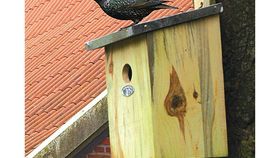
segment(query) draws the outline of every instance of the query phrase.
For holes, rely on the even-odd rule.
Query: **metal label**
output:
[[[122,90],[122,95],[127,97],[131,96],[134,92],[134,90],[133,86],[129,85],[127,85],[123,87]]]

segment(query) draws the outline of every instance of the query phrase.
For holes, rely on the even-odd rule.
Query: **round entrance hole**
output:
[[[125,64],[122,71],[123,76],[123,80],[127,83],[129,83],[131,81],[132,77],[132,70],[130,65],[129,64]]]

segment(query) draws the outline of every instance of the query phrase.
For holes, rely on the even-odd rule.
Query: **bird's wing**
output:
[[[162,5],[166,5],[162,3],[170,2],[166,0],[134,0],[136,1],[129,6],[132,8],[139,8],[137,9],[144,8],[155,8]]]
[[[179,9],[176,7],[170,6],[163,3],[169,2],[171,1],[165,0],[136,0],[135,3],[134,3],[129,7],[134,8],[139,8],[137,9],[145,8],[149,8],[154,10],[161,9]]]
[[[169,0],[133,0],[135,1],[130,1],[130,3],[125,5],[122,5],[118,7],[119,10],[124,9],[130,8],[131,9],[139,9],[146,8],[146,9],[148,8],[153,10],[162,9],[179,9],[176,7],[170,6],[163,3],[170,2]]]

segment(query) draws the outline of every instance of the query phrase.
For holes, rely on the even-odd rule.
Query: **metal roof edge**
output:
[[[210,5],[210,6],[194,10],[188,11],[183,13],[170,16],[142,23],[125,28],[122,28],[122,29],[118,31],[102,37],[95,39],[92,40],[85,43],[85,49],[88,50],[92,50],[103,47],[109,44],[110,44],[135,36],[145,33],[157,30],[163,28],[195,20],[205,17],[218,14],[222,12],[223,12],[223,7],[221,3],[217,3],[217,4]]]

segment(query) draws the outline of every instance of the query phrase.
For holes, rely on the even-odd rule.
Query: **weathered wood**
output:
[[[199,41],[199,38],[194,38],[195,43],[199,43],[200,49],[199,61],[200,65],[200,74],[201,78],[200,82],[201,86],[201,90],[205,92],[202,95],[202,104],[203,114],[204,130],[205,152],[207,156],[216,155],[218,156],[223,155],[224,151],[227,147],[227,141],[225,115],[225,109],[223,77],[221,50],[221,45],[219,20],[219,16],[214,16],[208,18],[203,21],[197,21],[201,24],[195,25],[196,30],[195,34],[200,34],[208,41]],[[223,146],[226,148],[219,148]]]
[[[107,59],[106,69],[108,93],[108,103],[109,123],[112,157],[116,158],[145,157],[172,157],[176,158],[189,157],[204,157],[227,156],[227,143],[223,81],[219,16],[215,15],[210,17],[166,28],[151,32],[106,46],[106,53]],[[124,80],[122,71],[125,64],[130,64],[132,71],[132,76],[131,81],[127,83],[127,79]],[[122,95],[121,90],[124,85],[132,85],[136,91],[130,96],[126,97]]]

